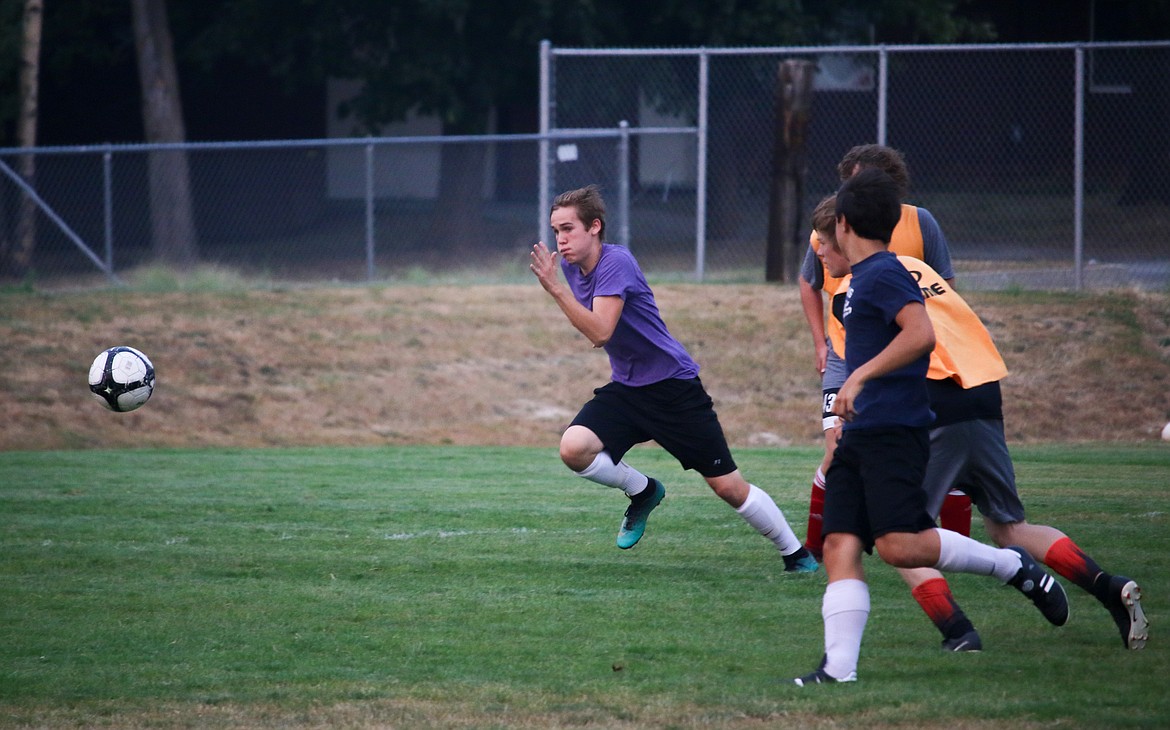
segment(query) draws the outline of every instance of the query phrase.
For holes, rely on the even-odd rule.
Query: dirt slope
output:
[[[0,334],[7,364],[0,387],[6,407],[0,430],[0,449],[237,446],[341,444],[512,444],[554,446],[563,427],[594,387],[608,380],[607,358],[576,333],[538,286],[409,286],[203,293],[102,292],[78,294],[0,293]],[[1004,384],[1008,430],[1011,440],[1156,440],[1170,416],[1170,295],[1127,293],[1093,296],[973,293],[967,296],[988,324],[1013,373]],[[697,357],[733,447],[816,443],[819,438],[819,385],[812,369],[811,346],[794,288],[759,285],[727,286],[657,285],[659,304],[671,329]],[[87,393],[86,372],[98,350],[117,344],[135,345],[153,358],[160,384],[152,400],[139,411],[120,415],[105,410]]]

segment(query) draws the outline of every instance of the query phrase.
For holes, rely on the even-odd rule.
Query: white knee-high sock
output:
[[[994,548],[952,531],[935,528],[940,538],[940,558],[934,567],[941,571],[945,571],[992,575],[1006,583],[1014,577],[1021,567],[1020,555],[1011,550]]]
[[[632,497],[646,489],[649,482],[648,477],[634,469],[623,461],[615,464],[608,453],[603,450],[597,455],[592,463],[584,470],[574,473],[581,477],[605,486],[620,489],[628,496]]]
[[[773,542],[782,555],[790,555],[800,548],[801,544],[779,508],[771,497],[761,489],[754,485],[749,485],[749,494],[745,501],[737,510],[744,520],[764,536]]]
[[[825,633],[825,671],[834,678],[841,679],[856,671],[862,639],[870,610],[870,600],[867,583],[857,579],[844,579],[829,583],[823,596],[822,609]]]

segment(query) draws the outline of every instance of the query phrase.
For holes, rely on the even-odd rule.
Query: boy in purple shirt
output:
[[[665,497],[664,485],[629,466],[622,458],[635,444],[653,440],[676,458],[684,468],[699,472],[718,496],[737,510],[746,522],[774,543],[784,559],[786,572],[813,572],[819,566],[797,538],[770,495],[745,480],[734,462],[710,397],[698,377],[699,367],[668,330],[658,310],[653,294],[632,254],[622,246],[603,243],[605,220],[604,203],[596,185],[559,194],[551,207],[550,222],[556,237],[556,250],[550,252],[542,241],[533,246],[530,269],[576,329],[609,355],[613,381],[595,390],[561,437],[560,458],[574,473],[591,481],[621,490],[631,499],[617,536],[618,548],[631,549],[643,536],[648,515]],[[557,256],[568,287],[558,278]]]

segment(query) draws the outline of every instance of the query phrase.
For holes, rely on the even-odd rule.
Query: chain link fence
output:
[[[15,171],[22,156],[12,149],[0,155],[6,228],[15,231],[21,197],[35,192],[38,214],[28,269],[37,287],[106,285],[143,270],[154,271],[175,245],[160,246],[152,221],[150,156],[180,152],[185,160],[193,234],[186,251],[199,266],[219,268],[248,279],[273,282],[355,282],[400,279],[427,279],[470,271],[520,270],[520,249],[531,245],[535,216],[534,204],[536,145],[535,136],[437,137],[111,146],[92,148],[43,148],[36,150],[35,191],[19,184]],[[9,260],[22,243],[15,234],[4,240]]]
[[[817,65],[805,156],[807,167],[803,219],[807,221],[814,203],[837,188],[836,163],[855,144],[878,142],[898,148],[907,158],[912,178],[911,201],[933,211],[948,238],[964,287],[1078,288],[1132,286],[1163,289],[1170,285],[1170,179],[1160,173],[1170,162],[1170,136],[1162,129],[1170,114],[1170,42],[1148,43],[703,49],[543,49],[547,129],[606,127],[623,121],[698,127],[692,147],[677,139],[670,160],[697,160],[682,176],[661,174],[662,150],[634,150],[633,209],[656,210],[658,198],[694,195],[691,210],[679,210],[679,220],[697,220],[696,241],[685,241],[649,216],[634,226],[633,242],[645,267],[653,271],[677,270],[689,251],[697,277],[761,279],[765,259],[773,153],[778,120],[775,98],[780,64],[800,59]],[[552,161],[551,189],[567,188],[558,177],[567,165]]]
[[[1021,46],[909,46],[740,49],[542,49],[541,130],[539,134],[454,137],[406,137],[20,149],[0,149],[0,263],[8,280],[30,280],[39,288],[106,286],[174,259],[177,245],[182,259],[267,282],[470,281],[527,280],[527,251],[536,239],[548,240],[547,205],[559,191],[597,182],[609,201],[609,238],[630,245],[651,277],[763,282],[776,114],[774,94],[780,62],[810,60],[818,68],[807,138],[804,221],[819,198],[835,190],[837,159],[854,144],[878,141],[902,149],[911,168],[913,201],[935,213],[951,246],[965,288],[1168,288],[1170,278],[1170,141],[1170,42],[1161,43]],[[184,161],[188,207],[162,195],[152,158]],[[159,211],[189,210],[190,235],[177,243],[158,226]]]

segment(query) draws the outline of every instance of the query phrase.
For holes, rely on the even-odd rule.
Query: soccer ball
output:
[[[145,404],[152,394],[155,384],[155,371],[149,358],[139,350],[124,345],[106,349],[96,357],[89,370],[89,387],[95,398],[108,408],[117,412],[133,411]]]

